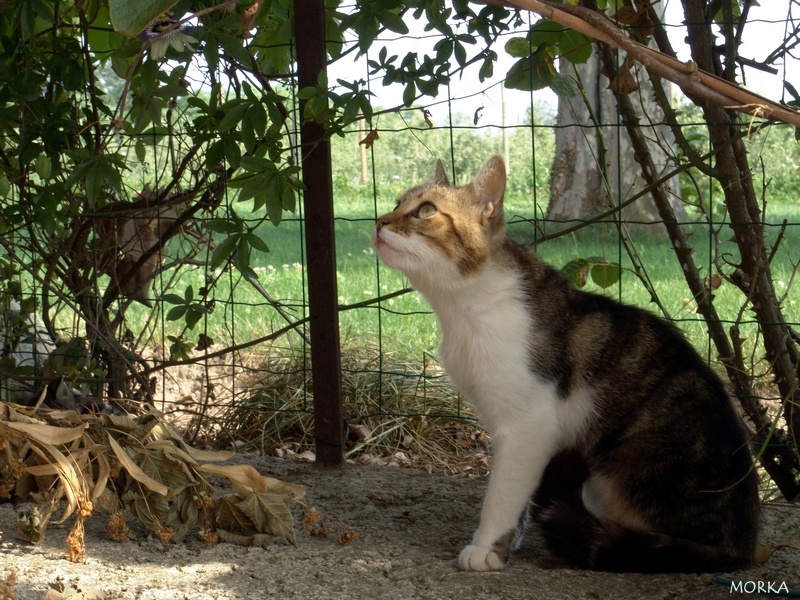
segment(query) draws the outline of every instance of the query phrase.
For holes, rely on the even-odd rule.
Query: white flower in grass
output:
[[[178,52],[182,52],[187,49],[193,51],[192,43],[196,43],[199,41],[187,33],[193,28],[187,25],[178,26],[179,21],[174,19],[157,19],[149,24],[138,37],[144,41],[152,41],[150,48],[151,58],[156,61],[160,61],[164,58],[169,47],[171,47]]]

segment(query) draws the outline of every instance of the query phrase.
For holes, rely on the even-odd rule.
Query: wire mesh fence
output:
[[[189,64],[143,62],[162,97],[147,89],[118,89],[127,119],[147,123],[134,133],[123,127],[101,136],[127,171],[117,182],[100,161],[83,168],[83,192],[95,208],[78,214],[52,192],[44,193],[45,169],[18,190],[33,211],[3,233],[4,262],[31,265],[6,277],[3,345],[11,374],[3,379],[4,400],[88,409],[132,409],[137,402],[152,403],[179,422],[192,442],[300,454],[314,450],[306,239],[318,224],[305,221],[300,180],[300,129],[304,119],[295,76],[260,81],[257,73],[235,73],[199,52]],[[368,237],[376,217],[390,210],[404,188],[430,179],[436,159],[443,159],[454,183],[466,183],[492,153],[504,156],[510,172],[504,208],[512,237],[530,246],[581,285],[651,309],[676,322],[713,363],[720,365],[695,293],[684,286],[684,271],[657,211],[630,213],[633,207],[653,204],[647,182],[621,168],[639,169],[626,140],[626,118],[614,103],[602,103],[609,79],[562,64],[581,92],[571,97],[503,89],[508,63],[481,82],[473,71],[454,66],[435,100],[411,102],[415,108],[387,109],[405,101],[403,86],[388,85],[376,64],[415,49],[419,60],[436,55],[446,37],[420,29],[405,36],[384,35],[360,60],[332,63],[327,81],[342,94],[355,82],[376,94],[374,113],[332,136],[339,321],[348,457],[369,454],[370,444],[381,442],[407,458],[423,445],[450,444],[454,452],[477,452],[485,442],[437,361],[438,327],[424,300],[397,273],[380,266]],[[746,371],[757,374],[759,397],[779,405],[783,395],[768,383],[772,368],[764,352],[757,316],[732,281],[738,267],[737,249],[728,241],[731,217],[724,204],[725,190],[698,165],[712,172],[717,158],[701,112],[674,92],[672,118],[687,147],[663,130],[667,116],[651,100],[656,91],[638,90],[641,132],[659,152],[660,187],[667,189],[723,328],[734,333]],[[794,292],[800,219],[793,184],[800,155],[787,128],[731,122],[730,127],[748,148],[764,219],[750,225],[766,228],[768,262],[788,326],[800,329],[800,309]],[[531,15],[499,38],[497,48],[537,22]],[[254,48],[266,54],[295,54],[288,43]],[[91,106],[96,97],[89,90],[78,95],[82,106]],[[691,151],[701,158],[692,171],[684,165]],[[343,55],[355,54],[356,39],[344,41]],[[255,151],[266,138],[275,145]]]

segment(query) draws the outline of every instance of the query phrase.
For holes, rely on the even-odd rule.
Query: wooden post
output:
[[[330,144],[320,123],[304,121],[300,127],[303,181],[306,187],[303,197],[304,207],[312,369],[316,452],[317,464],[324,466],[340,466],[344,464],[344,437],[338,314],[331,156]],[[316,85],[320,74],[326,67],[324,0],[295,0],[295,9],[298,85],[300,89]],[[300,114],[305,105],[301,101]]]

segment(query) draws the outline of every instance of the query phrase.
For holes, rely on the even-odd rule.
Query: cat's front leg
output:
[[[543,471],[553,454],[554,441],[544,436],[538,436],[531,430],[523,426],[494,437],[494,464],[482,510],[480,524],[470,545],[466,546],[459,555],[458,564],[461,570],[482,571],[503,569],[524,525],[529,502],[541,479]]]

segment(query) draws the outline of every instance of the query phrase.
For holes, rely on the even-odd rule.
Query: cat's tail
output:
[[[635,531],[615,523],[602,520],[588,511],[583,502],[556,502],[538,514],[538,519],[545,542],[549,550],[561,560],[573,567],[596,570],[622,572],[683,572],[687,573],[727,571],[743,566],[752,561],[752,556],[747,555],[748,549],[706,545],[655,533]]]

